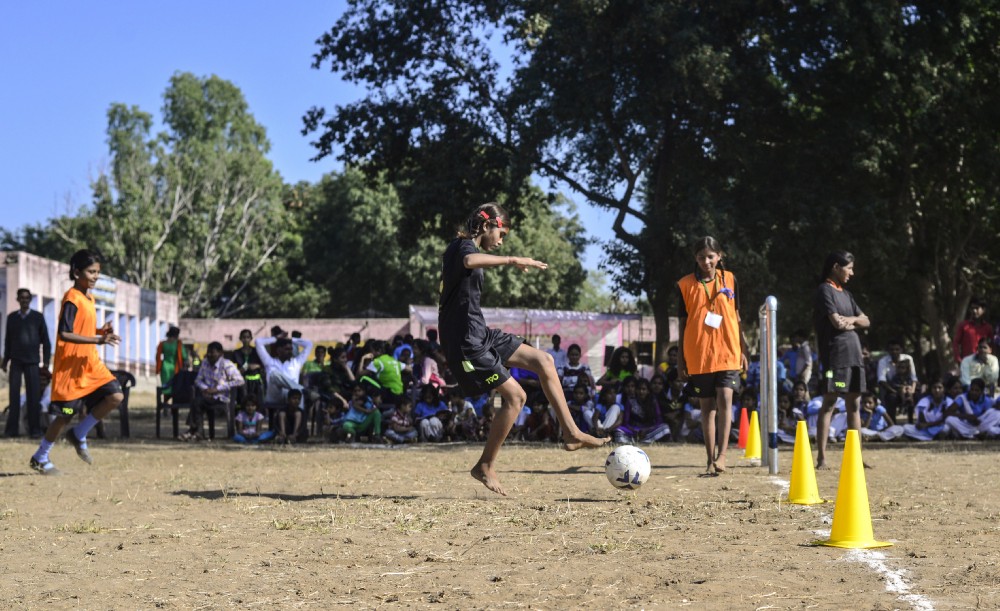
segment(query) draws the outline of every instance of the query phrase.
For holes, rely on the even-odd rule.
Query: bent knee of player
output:
[[[527,399],[527,395],[525,391],[515,379],[511,378],[499,388],[503,401],[503,408],[515,409],[519,411],[522,409]]]
[[[529,369],[541,376],[545,375],[554,376],[558,375],[555,365],[554,359],[552,355],[542,350],[534,349],[529,358]]]

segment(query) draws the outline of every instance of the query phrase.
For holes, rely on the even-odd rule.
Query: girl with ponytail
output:
[[[860,400],[862,393],[866,392],[866,379],[860,340],[855,330],[868,328],[870,324],[868,317],[862,312],[851,294],[843,287],[854,276],[854,255],[845,251],[835,251],[828,255],[823,266],[819,285],[814,294],[814,325],[816,330],[821,372],[820,391],[824,398],[818,416],[816,432],[818,451],[816,468],[825,467],[825,453],[833,410],[839,397],[843,396],[847,410],[848,429],[857,430],[861,429]]]
[[[53,363],[50,414],[54,416],[29,464],[32,469],[45,475],[59,475],[59,471],[48,457],[64,428],[80,412],[87,414],[80,423],[66,430],[65,438],[75,450],[78,457],[89,465],[93,462],[87,443],[87,435],[102,419],[119,406],[124,396],[120,384],[101,359],[101,351],[98,346],[117,346],[120,340],[109,321],[100,326],[92,292],[101,274],[101,258],[96,252],[81,250],[72,255],[69,276],[74,284],[64,295],[59,315],[57,339]]]
[[[693,396],[699,399],[701,410],[701,422],[707,456],[706,474],[716,475],[726,472],[726,454],[731,430],[733,394],[738,390],[741,372],[746,372],[748,348],[740,327],[738,290],[735,276],[723,267],[724,252],[716,238],[706,236],[696,241],[693,246],[696,265],[695,271],[678,281],[680,330],[678,368],[681,379],[689,378]]]
[[[571,416],[552,356],[525,343],[523,338],[486,326],[480,303],[485,268],[515,266],[522,271],[547,269],[547,264],[525,257],[486,254],[501,247],[511,228],[509,214],[497,203],[486,203],[474,209],[444,253],[438,323],[442,347],[449,367],[467,396],[475,396],[496,390],[503,398],[503,407],[495,412],[482,455],[470,473],[489,489],[502,495],[506,494],[494,469],[498,453],[526,400],[526,393],[508,371],[509,366],[526,369],[538,374],[542,388],[560,423],[565,449],[574,450],[586,447],[598,447],[608,442],[608,438],[599,439],[582,432]]]

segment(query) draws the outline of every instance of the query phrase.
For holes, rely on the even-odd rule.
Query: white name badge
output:
[[[713,312],[706,312],[705,322],[706,325],[712,328],[718,329],[721,325],[723,318],[722,316]]]

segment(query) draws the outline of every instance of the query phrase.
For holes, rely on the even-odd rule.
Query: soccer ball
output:
[[[626,445],[614,449],[606,458],[605,469],[607,478],[614,487],[622,489],[637,489],[645,483],[650,475],[651,467],[650,461],[647,455],[642,449],[630,445]]]

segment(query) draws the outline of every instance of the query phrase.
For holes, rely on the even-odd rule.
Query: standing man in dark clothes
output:
[[[42,368],[48,370],[52,351],[51,343],[45,319],[41,313],[30,309],[32,295],[29,289],[22,288],[17,290],[17,299],[20,309],[8,316],[2,370],[9,373],[9,405],[5,433],[7,437],[19,437],[21,377],[25,378],[28,432],[32,438],[40,437],[43,431],[40,419],[40,404],[39,345],[42,349],[41,356]]]

